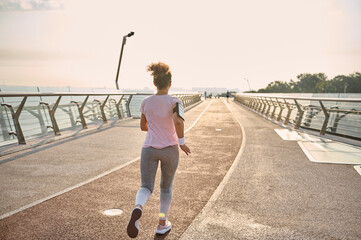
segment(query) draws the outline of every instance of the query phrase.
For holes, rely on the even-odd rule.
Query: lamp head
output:
[[[127,36],[128,37],[130,37],[134,35],[134,32],[130,32]]]

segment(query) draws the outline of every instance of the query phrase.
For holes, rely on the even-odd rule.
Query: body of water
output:
[[[39,103],[45,102],[51,105],[56,102],[57,97],[28,97],[25,106],[21,113],[19,121],[26,140],[40,137],[51,134],[54,134],[50,117],[47,107]],[[55,115],[60,131],[74,129],[81,129],[80,116],[76,104],[70,102],[73,101],[83,102],[86,96],[68,96],[62,98],[56,111]],[[0,91],[3,92],[89,92],[97,93],[110,92],[115,92],[115,89],[96,89],[74,88],[64,88],[16,86],[0,86]],[[9,132],[15,132],[15,128],[9,108],[0,105],[0,146],[13,143],[17,143],[17,137],[13,135],[9,135]],[[106,96],[95,96],[89,98],[83,111],[85,119],[88,125],[93,124],[100,124],[102,121],[99,102],[105,101]],[[106,118],[110,121],[118,119],[115,103],[120,100],[120,96],[111,96],[105,107]],[[140,117],[139,109],[141,101],[148,95],[134,95],[131,100],[129,107],[131,116]],[[0,103],[5,103],[13,105],[15,112],[23,98],[21,97],[0,97]],[[126,117],[130,116],[126,108],[126,102],[130,95],[125,95],[122,100],[120,106],[121,116]]]

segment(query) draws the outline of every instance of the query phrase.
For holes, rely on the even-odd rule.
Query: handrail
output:
[[[143,93],[121,92],[123,93],[117,92],[111,92],[107,93],[107,92],[102,93],[86,92],[7,92],[9,93],[4,92],[0,92],[0,97],[22,97],[27,96],[31,97],[44,96],[88,96],[86,95],[92,96],[119,95],[119,96],[124,95],[153,95],[153,93]]]
[[[63,115],[71,122],[71,126],[73,127],[80,122],[83,128],[87,128],[86,117],[90,117],[95,122],[98,118],[102,119],[103,123],[107,123],[107,114],[114,118],[114,112],[121,120],[124,116],[133,117],[131,102],[135,102],[137,110],[140,105],[139,99],[133,96],[149,96],[154,94],[152,93],[116,92],[26,92],[0,92],[0,96],[3,100],[0,107],[0,125],[4,139],[9,140],[11,135],[17,137],[19,144],[26,144],[25,137],[21,125],[20,114],[25,110],[30,113],[32,119],[37,119],[36,127],[46,133],[49,128],[53,129],[55,135],[60,135],[61,129],[57,120],[61,120],[65,118],[56,117],[56,110],[62,111]],[[195,93],[176,93],[171,95],[177,96],[183,103],[185,108],[197,102],[201,101],[201,94]],[[14,103],[5,102],[3,98],[13,98],[15,97],[21,97],[21,101],[14,106]],[[29,97],[39,97],[41,98],[33,103],[33,105],[25,107],[28,102]],[[51,120],[51,126],[45,126],[43,115]],[[80,97],[86,97],[81,100],[68,100],[63,97]],[[56,97],[56,101],[52,100],[51,104],[41,97]],[[101,95],[106,99],[96,99],[88,101],[89,97],[96,97]],[[22,126],[27,128],[29,125],[36,126],[28,122]],[[60,105],[60,100],[69,102]],[[77,112],[78,118],[73,114]],[[6,132],[8,132],[8,136],[5,137]],[[8,110],[11,113],[9,117]],[[87,106],[87,110],[83,109]],[[46,107],[48,111],[45,111]]]
[[[361,139],[361,107],[357,110],[354,105],[361,102],[361,98],[334,98],[312,97],[297,97],[276,95],[256,94],[233,94],[235,100],[253,110],[270,119],[273,119],[285,125],[293,125],[294,129],[302,128],[306,128],[314,130],[318,130],[320,135],[324,135],[326,132],[332,134],[339,135],[352,138]],[[340,121],[343,120],[343,122],[347,121],[346,115],[355,116],[348,121],[352,121],[353,130],[351,131],[350,125],[344,124],[345,129],[342,129]],[[302,101],[318,102],[318,105],[303,104],[299,103]],[[336,104],[331,107],[327,107],[323,104],[327,102],[336,102]],[[342,106],[342,103],[351,103],[353,106]],[[297,112],[292,119],[291,115],[293,110],[297,110]],[[323,123],[313,123],[313,121],[318,121],[323,119]],[[323,113],[323,116],[319,117],[319,113]],[[277,115],[276,111],[277,107],[279,111]],[[272,115],[270,111],[273,106]],[[284,117],[284,110],[286,110],[286,114]],[[314,124],[314,128],[310,126]]]
[[[247,93],[243,94],[235,94],[237,95],[241,95],[253,97],[271,98],[282,99],[287,99],[292,100],[297,99],[295,100],[300,100],[321,101],[329,101],[348,102],[361,102],[361,98],[327,98],[309,97],[298,97],[282,96],[270,95],[254,94],[250,94]]]

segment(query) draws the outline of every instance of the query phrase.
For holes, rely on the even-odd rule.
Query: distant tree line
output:
[[[336,76],[332,79],[328,79],[324,73],[319,73],[313,74],[307,73],[299,74],[296,81],[291,80],[290,82],[279,81],[275,81],[268,84],[267,87],[259,89],[258,91],[252,91],[250,92],[267,93],[361,93],[361,72],[356,72],[347,76],[345,75],[340,75]]]

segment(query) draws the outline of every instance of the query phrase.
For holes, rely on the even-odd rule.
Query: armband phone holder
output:
[[[185,121],[184,116],[184,108],[182,104],[178,103],[176,103],[176,107],[174,108],[173,112],[176,112],[180,118],[182,118],[183,121]]]

